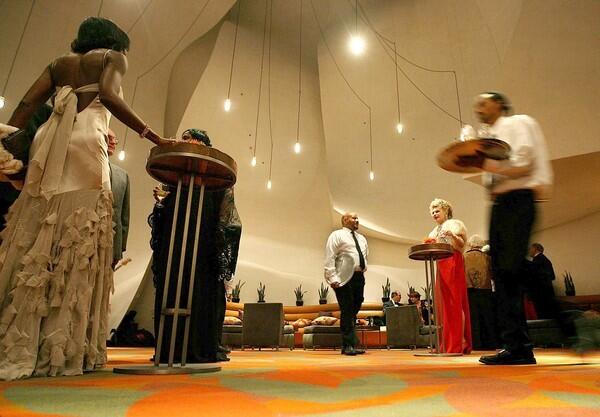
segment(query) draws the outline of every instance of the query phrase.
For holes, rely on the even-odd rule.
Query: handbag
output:
[[[12,154],[15,159],[19,159],[25,164],[27,164],[29,157],[29,152],[31,144],[31,141],[24,129],[19,129],[1,140],[2,144],[6,150]]]
[[[0,140],[5,149],[12,154],[14,158],[23,162],[24,168],[19,173],[7,175],[8,178],[15,180],[19,180],[24,178],[26,173],[26,168],[29,158],[29,152],[31,145],[31,141],[27,133],[24,129],[19,129],[8,136]]]

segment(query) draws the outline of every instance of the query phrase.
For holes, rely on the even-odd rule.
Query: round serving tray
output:
[[[150,176],[160,182],[171,185],[177,185],[180,176],[185,186],[189,186],[191,175],[195,175],[194,185],[205,185],[208,190],[217,190],[229,188],[235,184],[237,176],[237,164],[230,156],[214,148],[194,143],[182,142],[157,146],[151,149],[147,160],[146,169]]]
[[[431,243],[429,244],[421,244],[412,246],[409,251],[408,255],[410,259],[417,260],[436,260],[451,257],[453,254],[453,249],[452,245],[445,243]]]
[[[480,172],[481,168],[473,166],[460,166],[455,163],[460,156],[475,156],[480,153],[491,159],[499,160],[508,159],[510,152],[510,145],[502,140],[491,138],[482,138],[480,139],[472,139],[459,142],[455,142],[442,149],[439,153],[437,159],[438,165],[445,170],[453,172],[470,173]]]

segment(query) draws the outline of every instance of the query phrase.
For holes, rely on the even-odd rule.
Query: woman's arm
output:
[[[99,84],[99,98],[103,105],[119,120],[131,129],[156,144],[161,144],[164,140],[152,130],[148,128],[147,124],[133,111],[120,95],[122,79],[127,70],[127,57],[121,53],[114,51],[110,51],[107,56],[104,69],[100,77]]]
[[[466,240],[466,228],[462,222],[454,219],[450,219],[445,222],[441,234],[442,235],[452,240],[452,246],[461,252],[464,248]]]
[[[9,125],[19,128],[24,128],[31,117],[38,108],[40,106],[48,100],[54,91],[54,83],[53,83],[50,71],[50,66],[48,66],[30,88],[17,106],[8,122]]]

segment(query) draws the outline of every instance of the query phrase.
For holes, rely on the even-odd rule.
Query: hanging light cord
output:
[[[355,0],[355,35],[358,35],[358,0]]]
[[[370,153],[370,162],[371,172],[373,169],[373,152],[372,129],[371,130],[372,114],[371,107],[356,91],[351,85],[346,77],[343,73],[336,59],[331,50],[324,33],[322,26],[315,9],[314,5],[313,0],[311,0],[310,4],[317,24],[318,25],[321,38],[326,47],[326,49],[336,68],[339,74],[355,97],[368,109],[369,121],[369,131]]]
[[[149,0],[144,7],[144,8],[142,11],[133,23],[126,33],[129,34],[137,24],[143,16],[148,8],[152,4],[153,0]]]
[[[257,109],[254,140],[253,153],[253,157],[256,157],[256,149],[257,145],[258,129],[260,109],[261,97],[262,87],[263,69],[265,50],[265,44],[267,29],[268,0],[265,0],[265,8],[263,29],[262,52],[261,56],[259,80],[258,95]]]
[[[100,16],[103,5],[104,0],[100,0],[99,6],[97,14],[98,18]]]
[[[268,41],[269,45],[268,68],[268,117],[269,123],[270,145],[270,155],[269,166],[268,179],[270,182],[271,178],[273,155],[273,134],[271,112],[271,66],[272,44],[272,15],[273,1],[271,0],[269,10],[269,36]]]
[[[5,97],[6,90],[17,58],[24,36],[27,27],[35,4],[35,0],[32,0],[30,8],[21,34],[12,60],[4,86],[3,86],[1,95]]]
[[[400,101],[399,96],[399,85],[398,72],[397,57],[396,48],[396,44],[395,41],[393,45],[394,47],[394,57],[395,77],[396,85],[397,103],[397,107],[398,123],[401,123]]]
[[[241,4],[242,0],[238,0],[238,6],[234,36],[234,42],[233,46],[231,62],[230,71],[229,82],[227,96],[228,100],[230,98],[230,94],[232,81],[232,78],[234,66],[234,61],[236,49],[237,41],[238,30],[240,18],[241,10]]]
[[[297,129],[296,142],[299,143],[300,120],[301,106],[301,99],[302,65],[302,30],[303,8],[303,0],[300,0],[300,12],[299,35],[299,59],[298,82],[298,100],[297,123]]]
[[[133,108],[135,101],[139,80],[148,74],[152,71],[161,63],[165,60],[167,56],[171,54],[180,44],[181,42],[188,34],[202,15],[210,1],[211,0],[207,0],[191,23],[184,32],[168,51],[160,58],[147,70],[140,74],[136,79],[134,86],[131,102],[131,107]],[[125,150],[129,129],[127,127],[124,136],[123,145],[122,149]],[[147,6],[142,13],[142,14],[146,12]]]
[[[449,112],[440,105],[419,87],[397,63],[395,59],[396,66],[407,80],[415,87],[415,89],[437,108],[451,118],[459,122],[459,123],[462,128],[462,113],[456,71],[454,70],[444,70],[428,68],[413,61],[400,54],[398,54],[396,50],[395,55],[409,64],[424,71],[436,73],[449,73],[453,75],[457,99],[458,109],[458,118]],[[388,49],[392,49],[393,41],[386,37],[374,27],[364,9],[360,4],[356,4],[361,13],[364,22],[367,26],[375,35],[378,41],[385,51],[388,56],[390,56]]]

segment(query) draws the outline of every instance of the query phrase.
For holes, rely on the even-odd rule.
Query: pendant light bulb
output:
[[[231,109],[231,101],[228,97],[224,102],[224,110],[225,112],[229,112]]]
[[[267,182],[267,189],[271,190],[272,186],[272,181],[269,179]]]
[[[398,134],[402,134],[403,132],[404,127],[403,124],[399,122],[398,124],[397,122],[396,129]]]
[[[121,161],[125,160],[125,151],[123,150],[121,150],[118,155],[118,159]]]
[[[372,171],[370,171],[369,176],[370,180],[373,181],[375,177],[374,172]]]
[[[301,152],[301,146],[299,142],[296,142],[294,146],[294,151],[297,155],[298,154]]]
[[[256,166],[257,162],[257,160],[255,156],[254,155],[251,161],[251,166],[254,167]]]
[[[0,109],[4,108],[5,104],[5,98],[4,96],[0,96]]]
[[[363,37],[357,34],[353,34],[355,35],[351,35],[348,46],[352,54],[356,55],[357,56],[362,55],[366,48],[366,43]]]

